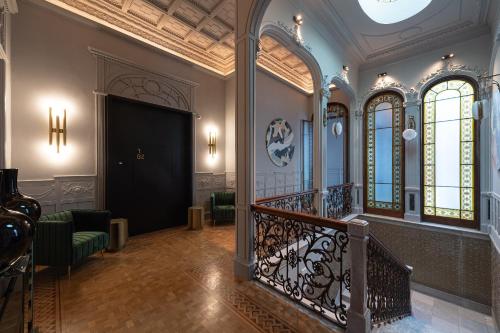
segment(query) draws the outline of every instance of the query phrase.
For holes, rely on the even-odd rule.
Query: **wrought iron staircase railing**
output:
[[[374,235],[370,233],[367,247],[368,259],[367,270],[368,298],[367,303],[371,313],[371,323],[375,325],[389,322],[412,315],[410,280],[412,269],[403,263],[386,248]]]
[[[262,206],[275,208],[293,212],[300,212],[308,214],[317,215],[317,210],[314,206],[315,197],[318,193],[318,190],[309,190],[311,191],[306,191],[288,194],[266,198],[256,200],[256,204]]]
[[[260,281],[349,331],[349,312],[358,312],[351,318],[359,318],[360,314],[365,313],[359,305],[370,310],[371,315],[367,320],[372,326],[390,322],[411,315],[410,283],[411,269],[394,256],[374,235],[368,232],[368,225],[365,221],[353,220],[348,222],[332,219],[327,208],[328,217],[317,216],[318,211],[314,206],[317,190],[314,190],[258,200],[251,208],[255,221],[255,231],[254,248],[256,257],[255,278]],[[344,184],[340,191],[334,191],[335,195],[341,192],[343,198],[350,197],[352,184]],[[351,207],[336,210],[335,212],[345,214]],[[351,294],[351,287],[362,286],[355,293]]]
[[[352,193],[353,183],[348,183],[327,187],[328,193],[326,199],[327,204],[326,209],[328,218],[339,219],[346,217],[352,213]]]

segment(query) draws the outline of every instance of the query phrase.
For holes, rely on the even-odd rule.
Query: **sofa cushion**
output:
[[[73,264],[80,262],[84,258],[106,248],[109,244],[109,236],[107,233],[96,231],[85,231],[83,232],[77,232],[73,233]]]
[[[42,216],[40,217],[39,221],[72,221],[73,219],[73,217],[71,211],[61,211],[63,212],[59,212]]]
[[[235,215],[235,206],[233,205],[219,205],[221,206],[217,206],[213,207],[214,219],[224,220],[229,219],[234,219]]]

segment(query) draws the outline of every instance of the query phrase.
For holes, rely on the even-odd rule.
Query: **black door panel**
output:
[[[145,103],[138,102],[114,96],[108,96],[106,110],[107,148],[106,206],[115,217],[126,217],[129,221],[129,233],[133,235],[185,224],[187,219],[187,209],[192,203],[192,114]]]

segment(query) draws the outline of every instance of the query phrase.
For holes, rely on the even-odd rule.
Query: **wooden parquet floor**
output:
[[[256,282],[237,282],[233,276],[234,226],[205,226],[204,231],[189,231],[184,228],[176,228],[130,238],[125,248],[119,252],[93,256],[79,267],[73,268],[70,281],[66,276],[60,276],[58,297],[60,313],[54,315],[57,321],[57,331],[66,333],[101,332],[210,332],[214,333],[277,332],[331,332],[338,329],[334,326],[309,316],[293,303],[271,292],[265,287]]]

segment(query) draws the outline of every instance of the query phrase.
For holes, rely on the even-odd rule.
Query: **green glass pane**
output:
[[[462,200],[461,209],[464,210],[473,211],[474,209],[474,192],[473,188],[462,188],[461,191],[461,202]]]
[[[435,215],[435,208],[433,207],[424,207],[424,214],[427,215],[431,216]]]
[[[467,119],[462,119],[461,122],[461,141],[473,141],[474,129],[473,124],[473,120],[474,119],[471,118]]]
[[[435,215],[438,216],[450,218],[460,218],[460,210],[456,209],[452,209],[440,208],[436,207],[435,211]]]
[[[474,178],[473,165],[462,165],[461,168],[461,186],[464,187],[473,187],[474,182]]]
[[[474,157],[473,150],[474,146],[473,142],[461,142],[461,164],[473,164],[474,162]]]
[[[462,211],[461,214],[461,218],[464,220],[470,220],[470,221],[474,220],[474,212],[472,211]]]
[[[427,165],[425,166],[424,167],[424,185],[435,185],[434,182],[434,166],[432,165]]]
[[[435,101],[436,95],[437,95],[434,91],[430,90],[429,90],[426,94],[424,98],[424,103],[427,103]]]
[[[468,95],[470,96],[465,96],[461,97],[461,117],[464,118],[472,118],[472,108],[474,101],[474,96],[472,95]]]
[[[427,123],[434,122],[435,120],[435,102],[427,102],[429,103],[424,103],[424,115],[423,120],[424,124]],[[434,93],[433,93],[435,98],[436,94]]]
[[[424,159],[423,163],[424,165],[435,164],[434,156],[435,152],[435,146],[432,144],[427,144],[429,145],[424,145]]]
[[[424,186],[424,205],[429,207],[434,206],[435,200],[435,188],[431,186]]]
[[[434,130],[435,126],[434,123],[429,123],[431,124],[426,124],[425,123],[423,131],[424,130],[423,136],[424,140],[424,144],[430,144],[434,143],[435,136],[435,132]]]
[[[439,93],[448,89],[448,82],[446,81],[441,83],[440,83],[432,87],[432,91],[438,94]]]
[[[459,90],[462,96],[473,95],[474,93],[474,89],[470,83],[464,81],[465,83]]]
[[[448,82],[448,89],[458,89],[462,87],[466,82],[462,80],[451,80],[449,81]]]

